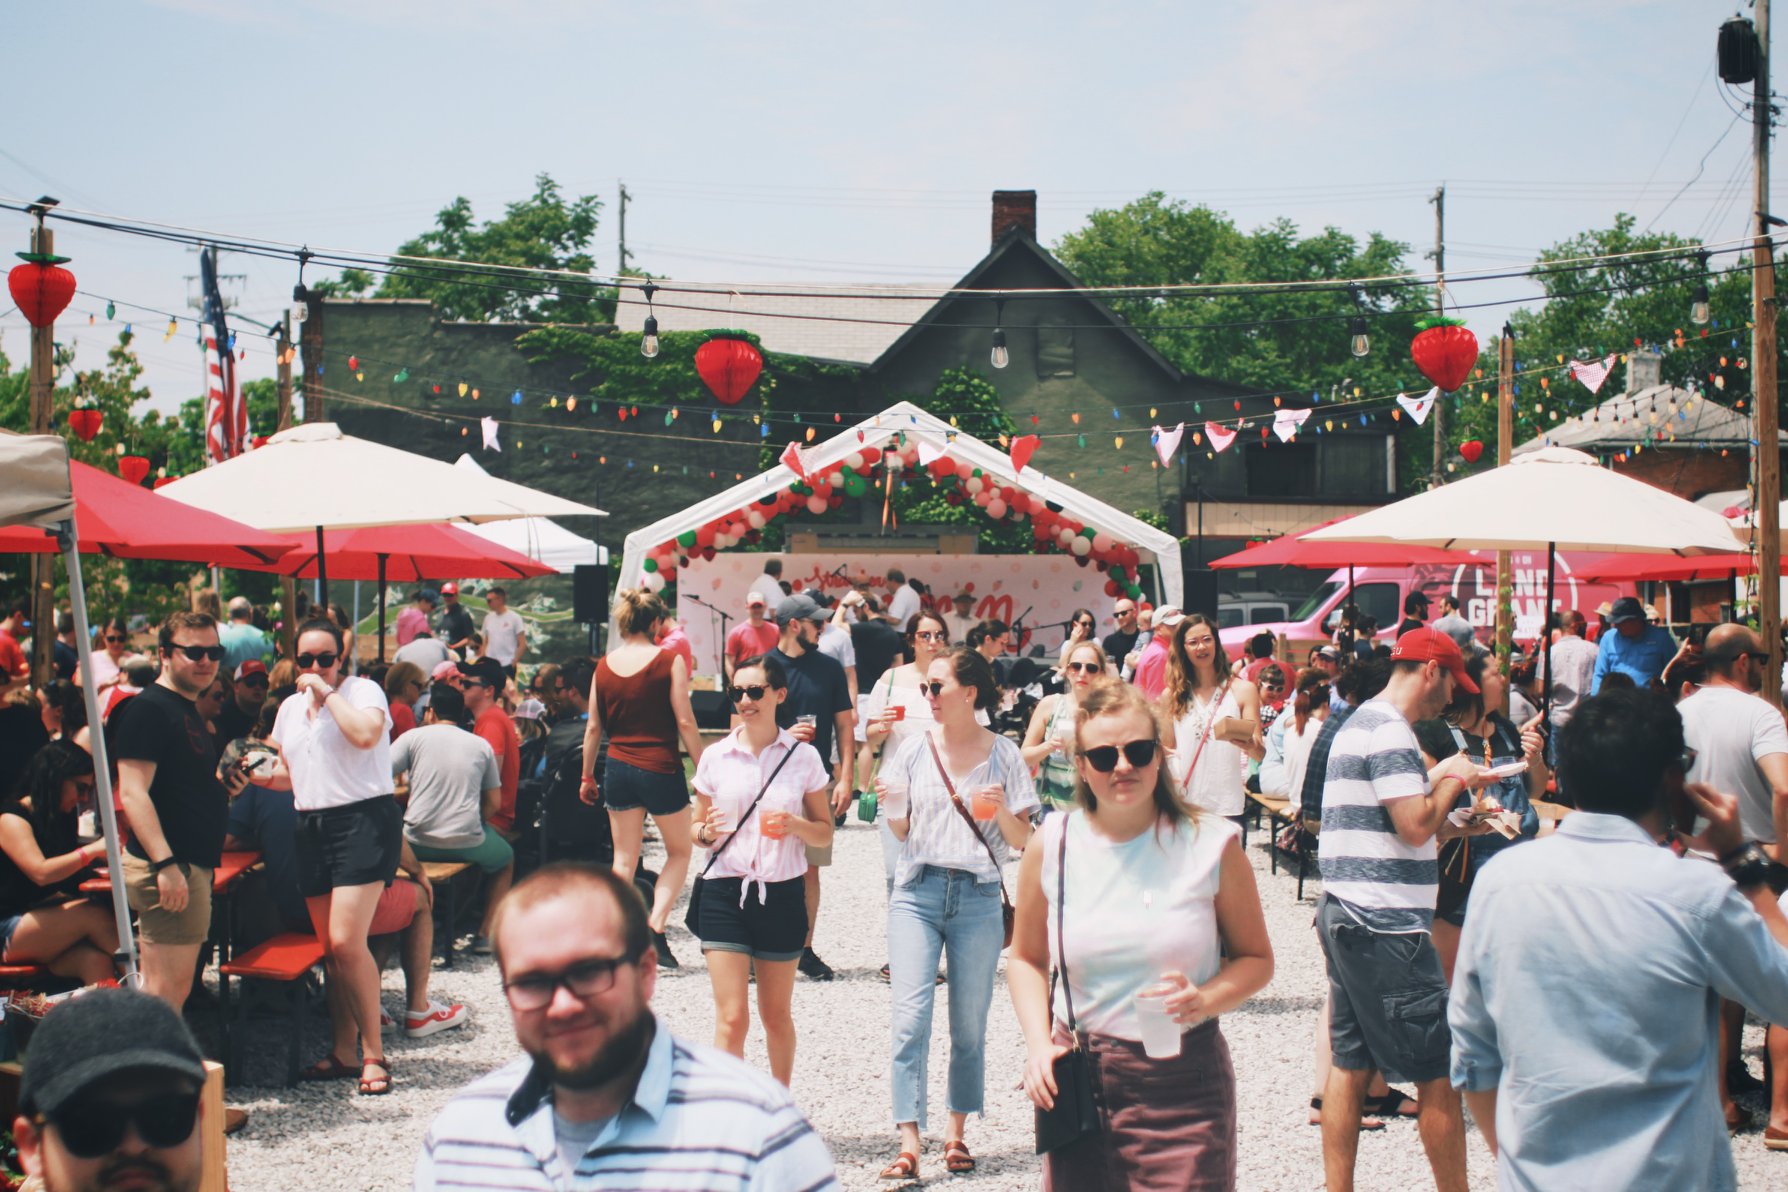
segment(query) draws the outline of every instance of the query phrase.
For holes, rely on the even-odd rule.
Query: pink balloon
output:
[[[829,503],[825,497],[816,493],[807,500],[806,509],[816,515],[825,513],[829,507]]]
[[[986,510],[989,516],[997,520],[1005,517],[1008,511],[1008,507],[1005,501],[996,498],[989,501],[986,505]]]

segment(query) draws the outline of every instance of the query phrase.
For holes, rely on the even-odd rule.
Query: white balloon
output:
[[[761,530],[766,525],[766,521],[764,517],[761,513],[754,509],[748,513],[746,519],[751,528],[755,530]]]
[[[642,581],[643,586],[655,593],[661,591],[665,586],[666,582],[664,576],[658,572],[648,572],[643,574]]]
[[[810,513],[817,515],[825,513],[829,506],[825,497],[816,494],[809,497],[806,506]]]
[[[1089,539],[1075,535],[1069,548],[1076,556],[1086,556],[1092,551],[1092,544]]]

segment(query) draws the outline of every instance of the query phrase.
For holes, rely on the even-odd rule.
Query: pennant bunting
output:
[[[804,483],[808,478],[808,470],[799,444],[791,440],[779,457],[779,462],[797,475]]]
[[[1573,360],[1568,367],[1569,374],[1587,387],[1593,395],[1598,393],[1610,372],[1617,358],[1615,354],[1610,354],[1598,362]]]
[[[1214,450],[1219,453],[1226,449],[1234,440],[1238,432],[1227,428],[1220,424],[1206,421],[1205,426],[1205,432]]]
[[[1152,429],[1152,441],[1157,455],[1163,467],[1168,466],[1177,451],[1185,430],[1185,423],[1181,422],[1170,432],[1157,425]]]
[[[1283,442],[1289,442],[1295,437],[1300,427],[1312,412],[1308,409],[1295,410],[1281,409],[1274,414],[1273,432]]]
[[[1423,424],[1439,395],[1439,387],[1433,387],[1427,394],[1420,398],[1412,398],[1405,394],[1399,394],[1396,399],[1399,406],[1419,425]]]
[[[1040,445],[1040,436],[1032,433],[1013,438],[1009,448],[1009,456],[1015,472],[1022,472]]]
[[[927,439],[920,439],[916,444],[916,452],[918,461],[922,466],[927,466],[948,454],[948,447],[938,445]]]
[[[480,419],[482,434],[483,449],[500,452],[501,448],[498,439],[499,422],[493,417],[487,416]]]

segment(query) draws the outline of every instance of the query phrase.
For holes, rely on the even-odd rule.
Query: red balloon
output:
[[[103,411],[94,407],[72,409],[67,419],[70,426],[83,442],[91,442],[101,429],[103,419]]]
[[[1110,597],[1116,597],[1119,593],[1120,589],[1118,583],[1114,580],[1108,579],[1104,586],[1105,594]]]
[[[150,470],[150,460],[145,457],[133,455],[119,457],[118,468],[120,476],[131,484],[140,485]]]
[[[728,405],[737,404],[761,375],[763,358],[756,346],[743,339],[727,336],[720,336],[709,340],[698,348],[694,358],[698,373],[719,402]]]
[[[33,327],[50,326],[71,301],[77,285],[73,273],[54,264],[29,261],[11,268],[8,275],[8,285],[12,299]]]

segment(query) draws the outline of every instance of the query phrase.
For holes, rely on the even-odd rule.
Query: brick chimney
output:
[[[992,206],[991,241],[996,244],[1010,231],[1016,229],[1034,240],[1037,232],[1036,208],[1037,196],[1034,190],[1015,191],[1009,190],[995,190],[992,195]]]
[[[1661,357],[1658,353],[1642,350],[1635,350],[1628,353],[1627,366],[1627,393],[1634,393],[1661,385]]]

